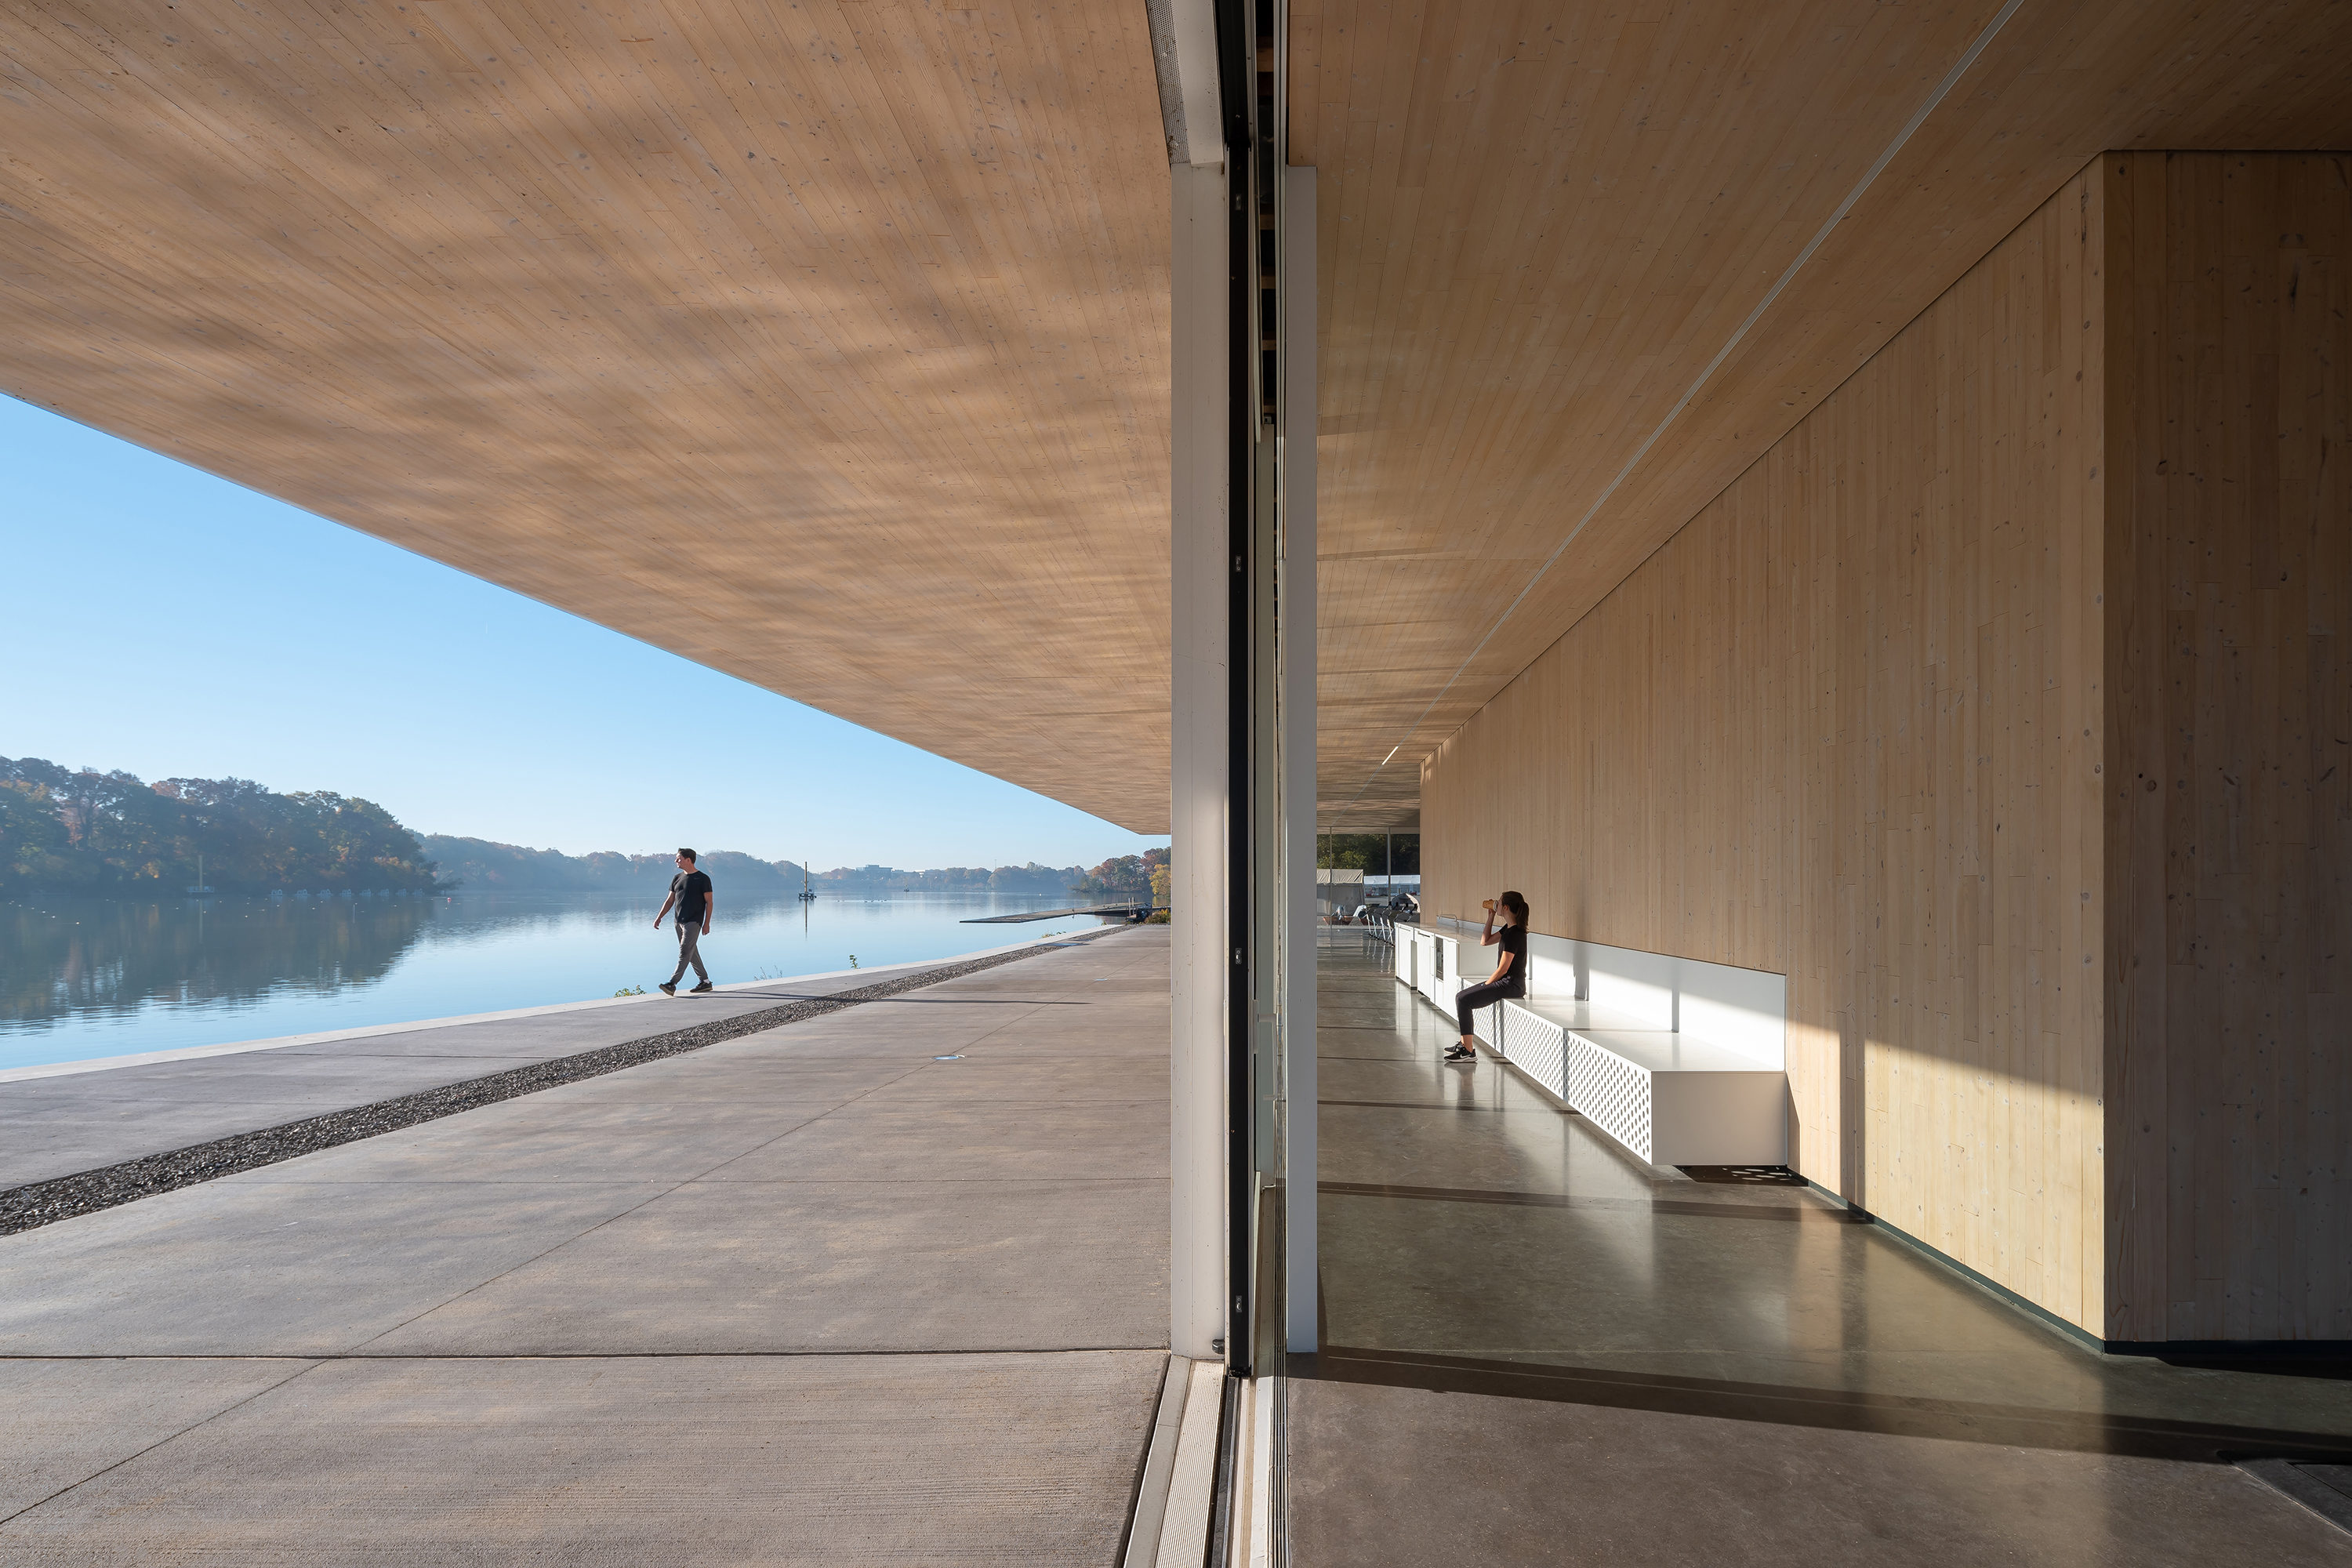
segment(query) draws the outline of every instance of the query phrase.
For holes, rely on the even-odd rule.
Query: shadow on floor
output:
[[[1339,947],[1323,953],[1319,1125],[1323,1354],[1292,1361],[1289,1491],[1295,1560],[1304,1568],[1454,1562],[2082,1563],[2352,1563],[2352,1538],[2231,1464],[2251,1455],[2339,1461],[2352,1452],[2352,1390],[2339,1375],[2288,1376],[2232,1363],[2179,1363],[2094,1353],[1802,1187],[1702,1184],[1640,1163],[1491,1058],[1468,1069],[1438,1062],[1453,1026],[1368,956]]]

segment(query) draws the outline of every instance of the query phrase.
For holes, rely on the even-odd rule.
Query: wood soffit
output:
[[[948,8],[907,0],[710,7],[458,0],[33,0],[0,24],[0,389],[730,673],[1145,832],[1167,827],[1168,183],[1148,19],[1141,0],[1040,0]]]
[[[2001,10],[2001,0],[1940,7],[1846,3],[1534,5],[1291,0],[1289,162],[1319,168],[1319,819],[1326,827],[1376,830],[1414,809],[1427,755],[2103,149],[2352,148],[2352,5],[2057,4],[2026,0],[1676,417],[1666,416]]]
[[[527,6],[517,0],[58,0],[18,5],[0,28],[0,388],[817,707],[1146,832],[1167,826],[1168,178],[1145,8],[1139,0],[1054,0],[950,10],[903,0],[695,8]],[[1427,754],[2091,158],[2107,148],[2352,147],[2352,5],[2024,4],[1716,370],[1697,378],[1998,13],[2001,5],[1519,5],[1292,0],[1290,162],[1320,167],[1320,788],[1325,825],[1367,830],[1411,820]]]

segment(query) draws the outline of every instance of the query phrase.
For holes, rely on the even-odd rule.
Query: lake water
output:
[[[666,980],[677,956],[670,928],[651,929],[660,893],[651,896],[475,894],[444,898],[335,900],[210,900],[151,902],[79,899],[24,899],[0,903],[0,1068],[242,1041],[591,999]],[[1066,906],[1067,899],[973,896],[727,900],[722,892],[717,926],[701,949],[717,984],[943,958],[1097,923],[1087,916],[1005,926],[960,924],[973,917]]]

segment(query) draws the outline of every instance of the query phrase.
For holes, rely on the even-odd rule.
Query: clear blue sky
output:
[[[682,843],[815,865],[1086,865],[1160,843],[768,692],[25,404],[0,398],[0,524],[9,565],[9,672],[0,703],[0,753],[158,777],[239,775],[280,791],[322,789],[377,800],[412,828],[560,849],[649,852]]]

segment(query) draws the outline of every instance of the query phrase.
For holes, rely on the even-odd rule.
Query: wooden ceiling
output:
[[[698,660],[1141,830],[1166,826],[1169,223],[1165,153],[1144,0],[1034,0],[952,9],[918,0],[765,0],[728,7],[477,0],[23,0],[0,27],[0,388]],[[1937,7],[1849,0],[1528,5],[1291,0],[1289,161],[1320,167],[1322,820],[1343,829],[1412,825],[1423,756],[2096,153],[2114,147],[2352,147],[2352,5],[2319,0],[2125,5],[2023,0],[1936,101],[2004,0]],[[1828,222],[1898,140],[1841,224]]]
[[[625,0],[25,0],[0,23],[0,390],[1141,831],[1167,825],[1168,158],[1143,0],[1042,0],[944,6],[908,0],[786,0],[709,7]]]
[[[1642,0],[1546,5],[1465,0],[1291,0],[1289,161],[1319,173],[1320,820],[1345,830],[1412,823],[1425,755],[2095,155],[2110,148],[2352,148],[2352,5],[2318,1],[2116,4],[2024,0],[1761,314],[1775,285],[2003,9],[2002,0],[1936,6],[1809,0],[1763,5]]]

